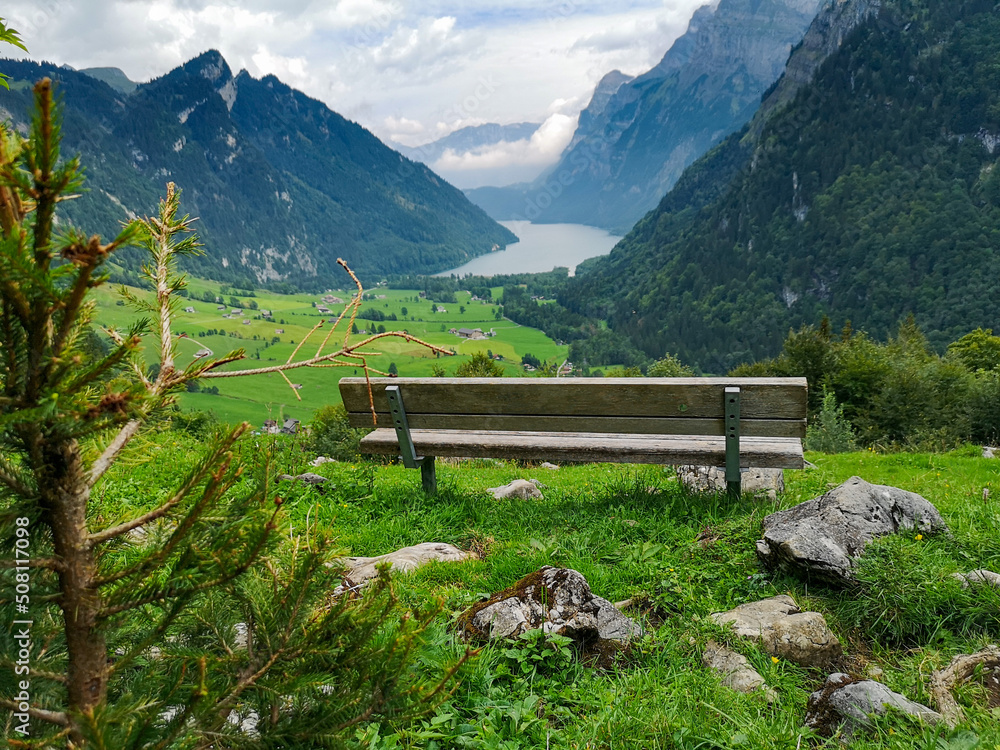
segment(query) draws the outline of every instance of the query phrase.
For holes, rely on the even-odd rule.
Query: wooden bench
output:
[[[362,378],[343,378],[339,385],[352,427],[373,427],[372,402],[377,416],[376,429],[360,441],[363,453],[399,455],[407,468],[421,468],[424,489],[431,494],[436,490],[434,457],[485,457],[506,459],[725,466],[728,490],[740,493],[740,467],[804,468],[802,441],[806,431],[807,387],[805,378],[374,378],[369,382]]]

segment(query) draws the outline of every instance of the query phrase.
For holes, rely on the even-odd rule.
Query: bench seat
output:
[[[363,453],[400,455],[406,467],[421,469],[425,491],[435,491],[434,457],[476,457],[505,459],[724,466],[729,491],[739,493],[741,468],[802,468],[804,464],[802,441],[806,434],[807,384],[804,378],[586,378],[571,379],[494,378],[343,378],[339,385],[351,426],[376,428],[360,442]]]
[[[657,464],[690,464],[712,466],[725,466],[726,442],[723,436],[663,435],[644,434],[494,431],[486,430],[429,430],[416,429],[409,431],[417,454],[442,457],[460,457],[581,462],[646,463]],[[802,441],[792,438],[743,437],[740,442],[740,467],[779,468],[803,468]],[[361,450],[366,453],[396,456],[400,451],[397,434],[394,428],[378,428],[361,440]]]

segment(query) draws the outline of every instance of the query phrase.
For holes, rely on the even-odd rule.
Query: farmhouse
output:
[[[323,305],[317,305],[316,308],[317,312],[321,313],[322,314],[326,314],[330,312],[329,308]]]
[[[242,322],[243,325],[250,325],[251,323],[252,322],[248,319],[244,319]]]
[[[465,338],[473,340],[479,340],[487,338],[485,333],[479,328],[474,329],[462,328],[457,329],[457,335],[462,338]]]
[[[230,310],[230,314],[233,315],[242,315],[242,308],[234,308]]]
[[[285,332],[283,328],[276,328],[275,330],[275,334],[284,334],[284,332]]]
[[[194,307],[190,306],[184,308],[184,311],[188,313],[195,313],[196,311]]]
[[[265,309],[261,309],[260,312],[261,316],[267,318],[272,317],[272,314],[271,310]]]

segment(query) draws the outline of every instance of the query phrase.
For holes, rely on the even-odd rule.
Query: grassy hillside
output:
[[[436,365],[450,374],[474,353],[490,351],[505,358],[500,364],[509,376],[523,373],[519,360],[527,352],[543,360],[564,360],[569,347],[559,346],[539,331],[504,319],[496,320],[497,305],[471,300],[468,292],[456,292],[457,303],[437,304],[418,296],[419,291],[378,288],[366,294],[376,297],[365,302],[361,314],[395,315],[397,320],[357,320],[359,330],[372,330],[380,325],[389,330],[404,330],[427,342],[455,351],[455,356],[439,358],[417,345],[394,339],[380,341],[368,365],[384,372],[394,363],[400,376],[431,376]],[[220,284],[193,278],[188,287],[190,298],[181,301],[175,332],[187,334],[178,341],[181,364],[186,366],[201,349],[208,349],[218,356],[243,347],[249,358],[229,369],[257,367],[286,361],[316,322],[337,317],[344,304],[330,304],[330,313],[319,313],[312,303],[323,305],[321,294],[279,294],[258,290],[253,297],[241,295],[235,298],[243,307],[241,315],[224,319],[234,309],[231,290],[221,295]],[[219,395],[202,392],[180,394],[181,407],[214,412],[220,420],[231,422],[246,420],[257,426],[267,418],[292,417],[306,422],[318,407],[341,401],[336,384],[341,376],[355,374],[355,368],[310,370],[305,368],[290,374],[293,383],[301,384],[300,401],[279,374],[244,378],[205,380],[203,387],[218,387]],[[125,326],[140,315],[127,306],[117,304],[122,299],[114,289],[100,288],[94,295],[99,307],[98,322],[103,325]],[[463,327],[497,332],[495,336],[484,340],[464,340],[447,331]],[[199,298],[207,292],[225,299],[224,309],[217,309],[221,303],[209,303]],[[328,293],[348,302],[352,291],[335,289]],[[142,299],[151,297],[151,293],[132,289]],[[264,319],[260,310],[270,310],[273,319]],[[183,312],[185,307],[194,307],[195,313]],[[432,304],[445,312],[431,312]],[[314,337],[313,352],[320,341]],[[311,349],[307,344],[299,355]],[[253,302],[258,309],[248,309]]]
[[[419,492],[419,474],[400,467],[333,463],[319,468],[337,486],[322,496],[312,488],[292,487],[282,494],[297,534],[311,524],[329,530],[349,555],[379,555],[410,544],[436,540],[478,550],[483,559],[463,564],[433,565],[396,580],[404,608],[441,598],[445,608],[418,660],[430,667],[462,652],[450,629],[455,618],[471,604],[549,563],[583,572],[596,593],[612,601],[649,596],[650,605],[628,613],[642,620],[648,634],[610,670],[585,666],[574,651],[552,642],[523,640],[484,647],[462,671],[459,690],[429,717],[407,724],[370,723],[357,728],[358,748],[567,748],[854,748],[992,749],[1000,743],[1000,725],[980,683],[969,684],[958,693],[969,722],[954,731],[920,725],[895,715],[879,720],[873,734],[847,743],[817,737],[802,726],[806,701],[827,673],[772,659],[756,647],[729,636],[706,619],[710,613],[778,594],[790,594],[800,606],[822,613],[845,646],[846,656],[839,668],[858,676],[873,676],[913,700],[928,704],[927,677],[957,654],[973,652],[1000,638],[1000,605],[996,592],[964,593],[948,575],[977,568],[1000,569],[1000,521],[995,500],[983,501],[983,489],[1000,492],[997,464],[970,448],[948,454],[808,454],[817,469],[786,472],[787,492],[775,502],[688,493],[678,486],[672,468],[605,465],[565,466],[558,471],[481,461],[439,467],[440,495],[431,499]],[[879,542],[851,590],[832,589],[760,570],[753,550],[763,516],[813,497],[854,475],[918,492],[938,507],[954,536],[917,538],[910,533]],[[190,440],[169,431],[133,453],[103,489],[106,509],[153,494],[191,459]],[[707,639],[724,639],[746,656],[777,692],[777,701],[731,692],[700,661]],[[518,478],[536,477],[545,484],[543,501],[493,500],[485,489]],[[274,468],[296,474],[309,460],[288,441]],[[242,450],[245,460],[260,457],[262,447],[248,442]]]

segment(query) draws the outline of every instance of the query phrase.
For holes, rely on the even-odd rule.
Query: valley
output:
[[[384,339],[373,349],[382,353],[369,359],[369,367],[386,373],[394,365],[400,376],[431,377],[436,366],[450,374],[474,353],[492,351],[508,375],[522,374],[521,357],[529,353],[541,361],[558,364],[567,358],[568,346],[559,345],[539,331],[496,316],[500,307],[493,301],[472,300],[469,292],[455,292],[456,302],[434,302],[422,297],[422,290],[390,289],[379,286],[367,291],[361,314],[384,320],[357,319],[352,341],[364,339],[362,331],[403,330],[422,340],[455,352],[453,357],[437,357],[417,345],[398,339]],[[176,324],[179,364],[186,367],[204,349],[217,357],[243,347],[248,358],[226,369],[247,369],[286,361],[317,323],[336,319],[353,293],[343,288],[317,294],[280,294],[257,289],[252,297],[207,280],[191,279],[188,288],[189,297],[180,301]],[[341,402],[337,383],[342,376],[364,374],[360,366],[330,369],[304,368],[289,374],[293,383],[302,387],[293,390],[278,374],[246,378],[223,378],[204,381],[199,391],[179,393],[178,404],[182,409],[211,412],[222,422],[248,421],[256,428],[266,419],[295,418],[306,424],[318,407]],[[110,286],[95,291],[98,324],[123,329],[142,316],[123,304],[118,292]],[[479,339],[463,338],[449,331],[465,328],[496,334]],[[318,346],[318,336],[330,330],[327,324],[302,351]],[[134,288],[129,291],[148,302],[152,293]],[[155,363],[155,347],[145,349],[148,365]],[[323,303],[324,296],[344,300],[340,302]],[[206,294],[223,301],[205,302]],[[329,312],[321,312],[315,307],[327,304]],[[346,331],[346,320],[337,331]]]

